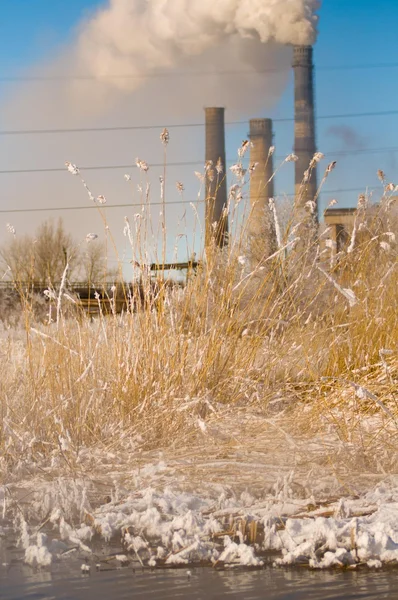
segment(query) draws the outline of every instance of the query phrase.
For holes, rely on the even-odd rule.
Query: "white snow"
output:
[[[199,446],[180,450],[178,454],[170,451],[123,454],[81,448],[77,462],[79,475],[61,476],[60,465],[55,456],[48,462],[19,471],[1,490],[0,535],[7,536],[11,529],[17,532],[27,565],[48,568],[54,561],[72,558],[96,562],[98,558],[92,547],[99,539],[104,547],[111,539],[113,548],[119,544],[113,558],[118,563],[137,562],[144,566],[185,565],[202,561],[210,565],[260,567],[269,561],[276,566],[305,564],[311,568],[354,567],[363,563],[371,568],[398,563],[398,477],[377,472],[377,455],[371,468],[355,471],[358,460],[354,440],[343,443],[336,438],[332,424],[320,440],[316,435],[302,440],[292,428],[287,429],[284,419],[245,414],[236,407],[234,418],[216,422],[220,435],[213,435],[215,424],[206,416],[206,430],[198,429]],[[375,420],[385,418],[386,412],[381,409],[379,415],[371,414],[362,421],[363,436],[372,435]],[[368,394],[350,386],[352,397],[380,408]],[[255,442],[250,445],[239,443],[240,431]],[[341,417],[337,409],[332,408],[335,420]],[[229,445],[223,440],[234,440]]]
[[[264,563],[262,551],[274,551],[273,565],[277,566],[305,564],[312,568],[349,567],[365,564],[371,568],[379,568],[385,564],[398,563],[398,481],[390,478],[384,485],[380,484],[371,491],[357,498],[346,497],[316,508],[306,505],[307,500],[284,502],[274,496],[260,501],[253,498],[249,507],[250,496],[244,494],[233,503],[224,501],[228,508],[217,510],[212,500],[181,492],[177,493],[168,488],[161,492],[149,489],[129,494],[122,500],[100,506],[91,513],[91,526],[84,523],[77,527],[70,526],[56,510],[53,516],[54,538],[42,532],[32,533],[26,521],[21,516],[16,522],[21,544],[25,551],[25,562],[33,566],[48,567],[52,562],[76,549],[91,555],[89,542],[96,531],[106,540],[123,536],[125,552],[113,556],[122,565],[137,559],[151,568],[164,563],[168,565],[188,565],[193,562],[204,561],[214,565],[261,567]],[[248,523],[256,521],[258,528],[263,528],[263,540],[257,544],[249,543],[247,534],[238,528],[231,534],[231,519],[233,515]],[[89,572],[89,567],[83,563],[81,571]],[[229,522],[224,519],[228,514]]]

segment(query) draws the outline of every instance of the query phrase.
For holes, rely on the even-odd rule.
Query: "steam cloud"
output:
[[[186,57],[201,55],[210,48],[218,46],[227,38],[237,34],[241,37],[282,44],[311,44],[315,41],[317,20],[316,11],[319,6],[319,0],[128,0],[110,0],[109,8],[102,9],[84,26],[79,39],[78,56],[95,77],[113,76],[112,84],[119,87],[134,89],[145,74],[155,70],[175,67]],[[116,78],[129,74],[133,79]]]
[[[159,199],[159,177],[164,171],[152,165],[163,163],[163,147],[158,138],[164,125],[203,121],[203,106],[226,106],[228,121],[266,115],[284,90],[290,73],[292,51],[288,44],[312,43],[316,36],[318,0],[110,0],[106,6],[81,23],[75,39],[45,63],[38,64],[26,74],[40,80],[10,84],[4,91],[0,105],[0,128],[5,129],[49,129],[144,124],[159,125],[160,129],[59,135],[5,136],[0,141],[3,169],[63,168],[66,159],[82,167],[93,165],[133,165],[125,170],[97,170],[83,173],[95,195],[104,194],[109,204],[140,202],[141,196],[137,191],[140,175],[134,164],[136,156],[146,159],[151,167],[148,175],[152,185],[152,202]],[[3,179],[1,208],[60,207],[75,205],[88,206],[88,198],[82,186],[65,169],[65,173],[10,175]],[[204,129],[172,129],[167,162],[200,161],[194,166],[169,166],[166,184],[167,201],[180,200],[175,184],[176,179],[185,185],[185,200],[196,200],[197,181],[192,172],[203,168],[204,148]],[[66,226],[77,239],[84,239],[88,231],[101,232],[102,224],[95,211],[55,213],[63,218]],[[19,233],[32,232],[40,222],[54,213],[6,215],[0,229],[0,244],[6,235],[5,223],[11,220]],[[125,214],[132,218],[137,208],[113,209],[107,215],[110,228],[116,236],[122,232]],[[168,236],[172,239],[177,232],[177,222],[185,207],[170,205],[167,209]],[[235,127],[227,129],[227,142],[231,149],[230,156],[248,130],[239,131]],[[188,209],[186,234],[191,235],[193,218]],[[122,176],[131,172],[133,185],[128,186]]]

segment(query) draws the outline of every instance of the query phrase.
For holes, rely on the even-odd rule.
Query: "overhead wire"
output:
[[[130,125],[103,127],[71,128],[23,130],[0,130],[0,136],[15,135],[36,135],[74,133],[162,129],[164,125],[153,125]],[[332,114],[318,116],[316,120],[330,119],[361,118],[398,115],[398,110],[389,110],[358,113]],[[398,63],[382,63],[374,64],[329,66],[317,67],[317,70],[344,70],[394,68],[398,67]],[[90,76],[79,76],[65,77],[59,76],[44,77],[36,76],[28,77],[0,77],[0,81],[48,81],[64,79],[96,79]],[[79,210],[93,208],[96,206],[77,206],[73,207],[56,207],[21,209],[0,210],[0,213],[35,212],[66,210]],[[398,147],[367,149],[328,152],[332,156],[356,154],[385,153],[398,151]],[[66,170],[62,168],[36,168],[34,169],[10,169],[0,170],[0,174],[61,172]],[[196,72],[197,75],[231,75],[253,73],[278,72],[282,69],[267,69],[262,71],[252,72],[248,71]],[[81,167],[82,170],[128,169],[133,166],[129,165],[98,165]],[[206,123],[178,123],[165,126],[170,129],[177,128],[204,127]],[[204,161],[169,162],[169,167],[176,166],[192,166],[200,164]],[[362,191],[364,188],[348,188],[337,190],[324,190],[324,193],[337,193]],[[110,208],[142,206],[142,204],[129,204],[109,205]],[[275,122],[294,122],[294,117],[272,119]],[[248,121],[228,121],[225,125],[246,125]],[[154,73],[150,76],[170,76],[170,73]],[[175,201],[168,204],[186,204],[181,201]],[[187,73],[175,73],[172,75],[187,75]],[[164,166],[159,164],[153,164],[152,167]],[[275,157],[280,161],[286,157]],[[162,203],[151,203],[152,207]]]
[[[91,210],[98,209],[98,205],[93,204],[91,205],[86,205],[54,207],[39,207],[24,208],[0,209],[0,214],[11,214],[25,213],[48,212],[72,211],[83,210]],[[154,206],[163,206],[163,202],[154,202],[144,203],[132,203],[110,204],[102,205],[101,208],[103,210],[119,208],[125,208],[146,207],[150,208]],[[327,190],[329,189],[322,190],[322,194],[327,194],[331,195],[336,194],[354,192],[364,192],[364,187],[358,188],[344,188]],[[203,204],[205,200],[197,200],[193,201],[183,200],[178,200],[174,201],[167,201],[165,206],[172,205],[179,205],[186,206],[194,204]],[[280,197],[294,197],[294,193],[288,194],[281,194]],[[380,191],[383,189],[379,186],[374,187],[371,191]]]
[[[131,130],[141,130],[162,129],[166,127],[167,129],[205,127],[205,122],[199,123],[178,123],[166,125],[165,124],[109,126],[97,127],[61,128],[47,129],[35,129],[13,130],[0,130],[0,136],[15,135],[35,135],[56,134],[94,132],[126,131]],[[348,113],[320,115],[315,118],[318,120],[352,118],[361,118],[398,115],[398,110],[387,110],[385,111],[378,111],[359,113]],[[248,123],[245,119],[238,121],[228,121],[224,124],[230,126],[237,125],[247,125]],[[287,122],[294,122],[294,117],[277,118],[271,120],[276,123]]]
[[[362,155],[372,154],[393,153],[398,152],[398,146],[393,147],[377,148],[368,148],[353,150],[336,150],[324,151],[325,156],[329,156],[332,158],[340,156],[350,156],[354,157],[359,154]],[[66,173],[66,167],[48,167],[44,168],[8,169],[0,170],[0,175],[11,174],[49,173]],[[103,165],[78,166],[81,171],[110,170],[127,170],[135,167],[134,163],[129,164]],[[194,161],[177,161],[167,163],[167,167],[190,167],[203,165],[204,161],[202,158]],[[153,168],[164,167],[164,162],[160,163],[150,163],[148,167]],[[276,161],[283,161],[289,153],[285,155],[274,156]],[[237,159],[228,159],[226,164],[232,164]]]
[[[53,207],[39,207],[12,209],[1,209],[0,213],[9,213],[44,212],[48,211],[55,212],[62,211],[89,210],[98,209],[98,205],[94,204],[90,205]],[[112,204],[102,205],[100,210],[105,210],[109,208],[122,208],[141,207],[145,206],[149,207],[156,206],[163,206],[163,202],[153,202],[147,203],[132,203]],[[186,205],[198,203],[204,201],[194,201],[196,202],[180,200],[181,201],[168,201],[165,205],[175,205],[177,204]]]

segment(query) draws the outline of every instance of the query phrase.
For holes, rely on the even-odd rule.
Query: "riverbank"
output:
[[[314,569],[334,567],[353,568],[364,566],[375,568],[398,563],[398,476],[383,473],[381,457],[366,455],[363,451],[376,432],[395,425],[388,422],[383,411],[363,413],[361,445],[354,439],[344,442],[331,422],[311,427],[312,404],[307,402],[294,407],[281,398],[269,409],[218,406],[191,431],[190,438],[156,451],[141,450],[138,440],[129,440],[130,448],[123,452],[106,449],[80,449],[78,455],[62,447],[48,460],[21,463],[20,469],[8,475],[8,480],[0,489],[3,512],[0,531],[4,537],[14,535],[28,565],[46,568],[68,555],[77,553],[95,569],[95,547],[112,542],[123,562],[149,567],[200,564],[222,566],[304,565]],[[301,419],[306,419],[307,427],[303,435]],[[392,455],[390,464],[391,474],[394,468]],[[355,416],[353,401],[351,420]]]
[[[361,199],[350,243],[337,254],[324,244],[323,233],[296,237],[301,225],[290,221],[274,255],[255,257],[245,234],[233,236],[225,249],[209,248],[201,269],[180,289],[159,278],[154,299],[151,275],[139,260],[140,304],[132,297],[128,312],[88,316],[75,308],[66,287],[68,264],[59,290],[47,289],[45,323],[37,315],[28,290],[20,289],[23,308],[18,326],[4,323],[0,332],[0,480],[3,535],[16,534],[28,565],[46,567],[77,549],[92,558],[93,544],[118,540],[120,554],[149,567],[197,563],[261,567],[268,556],[273,564],[321,567],[377,567],[397,561],[396,489],[398,426],[397,396],[398,368],[397,256],[390,185],[379,207],[365,209]]]

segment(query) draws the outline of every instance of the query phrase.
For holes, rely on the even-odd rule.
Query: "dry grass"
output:
[[[24,300],[24,333],[5,334],[0,352],[1,376],[0,451],[4,479],[11,477],[18,465],[55,463],[76,471],[83,448],[93,448],[131,454],[162,448],[170,454],[190,456],[198,448],[228,453],[228,448],[246,449],[252,444],[261,449],[264,430],[268,432],[264,451],[272,455],[272,438],[282,445],[291,436],[301,439],[301,456],[311,436],[324,441],[328,460],[342,463],[347,455],[354,465],[380,472],[395,468],[398,429],[397,380],[398,300],[397,247],[391,234],[398,234],[390,213],[392,203],[387,192],[377,211],[360,207],[356,230],[350,244],[333,258],[321,239],[315,237],[294,244],[294,223],[289,222],[278,252],[271,259],[251,257],[243,226],[240,234],[234,224],[228,248],[209,250],[202,270],[181,289],[160,284],[155,302],[147,271],[141,271],[141,292],[144,298],[138,310],[90,319],[80,314],[66,316],[67,301],[60,294],[53,302],[53,324],[36,323],[29,297]],[[143,263],[145,236],[141,229],[135,237],[139,245],[132,252]],[[226,414],[242,415],[231,431]],[[231,221],[236,224],[239,209],[231,199]],[[287,452],[293,451],[286,442]]]

